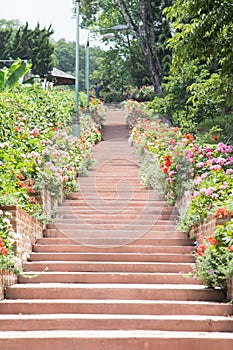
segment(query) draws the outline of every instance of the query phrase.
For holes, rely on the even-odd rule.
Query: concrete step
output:
[[[24,349],[26,345],[29,350],[50,350],[54,349],[61,350],[72,350],[76,349],[85,350],[101,350],[106,349],[125,350],[127,345],[127,350],[153,350],[157,349],[162,350],[181,350],[185,349],[192,350],[202,350],[206,349],[217,350],[232,350],[232,333],[227,332],[223,333],[217,332],[181,332],[142,330],[110,330],[101,331],[97,330],[71,331],[67,330],[51,331],[18,331],[0,332],[0,347],[3,349],[9,349],[13,350]]]
[[[124,238],[120,240],[115,237],[110,237],[103,240],[103,239],[99,238],[91,239],[87,241],[85,246],[90,247],[94,246],[101,247],[114,247],[116,246],[121,247],[125,246],[129,247],[132,245],[151,246],[156,247],[161,245],[161,238],[140,238],[129,243],[128,244],[128,239]],[[61,246],[76,244],[74,245],[79,245],[79,243],[74,241],[71,239],[63,237],[54,238],[50,237],[46,237],[44,238],[37,239],[36,244],[41,245],[63,245]],[[164,246],[176,246],[187,247],[189,249],[191,241],[187,238],[164,238],[162,242]],[[51,229],[45,231],[47,235],[52,229]]]
[[[182,300],[187,301],[191,300],[196,301],[222,301],[225,295],[223,290],[207,289],[200,285],[191,285],[157,284],[83,284],[61,283],[33,283],[29,284],[24,284],[14,285],[6,289],[6,298],[13,299],[78,299],[113,299],[136,300],[161,300],[161,295],[164,300]]]
[[[0,301],[0,314],[56,314],[77,313],[86,314],[124,314],[147,315],[193,315],[214,316],[223,316],[230,317],[233,313],[233,305],[224,303],[215,302],[193,301],[153,300],[111,300],[83,299],[15,299],[6,299]]]
[[[90,223],[91,224],[101,225],[101,227],[105,227],[105,225],[113,225],[111,226],[117,225],[121,227],[128,224],[132,225],[143,226],[147,226],[151,227],[153,225],[160,228],[161,226],[170,229],[176,230],[176,226],[177,226],[176,222],[172,222],[172,220],[158,220],[158,218],[150,216],[146,219],[143,214],[141,215],[135,215],[134,217],[122,218],[121,214],[117,215],[115,214],[108,217],[108,214],[104,215],[104,217],[102,213],[102,217],[97,217],[93,213],[92,217],[84,216],[77,214],[72,214],[69,218],[65,217],[58,217],[56,222],[56,226],[60,226],[67,225],[72,229],[77,228],[76,223],[77,221],[79,224],[79,229],[82,228],[82,224]]]
[[[107,314],[75,314],[48,314],[26,315],[0,315],[0,331],[24,331],[57,330],[131,330],[152,330],[169,331],[198,332],[233,332],[233,319],[229,317],[219,316],[181,315],[168,316],[164,315],[123,315],[119,314],[115,315]]]
[[[60,252],[56,253],[53,252],[49,253],[40,253],[31,253],[29,260],[32,261],[91,261],[128,262],[156,262],[185,263],[195,263],[194,257],[190,254],[186,254],[158,253],[112,253],[99,253],[95,252],[91,253],[70,253],[64,253]]]
[[[76,244],[70,245],[66,245],[62,246],[62,245],[43,244],[41,245],[37,243],[33,245],[33,252],[50,253],[59,253],[57,252],[68,253],[88,252],[90,253],[94,252],[101,253],[148,253],[181,254],[187,254],[193,251],[194,248],[190,246],[154,246],[150,245],[146,246],[136,245],[127,245],[115,247],[93,247]]]
[[[133,242],[137,240],[146,239],[150,238],[151,239],[180,239],[190,245],[190,241],[184,233],[179,231],[164,231],[150,230],[149,233],[147,228],[142,228],[141,230],[131,229],[129,226],[129,230],[117,229],[111,229],[113,230],[105,229],[100,230],[93,227],[89,227],[92,225],[86,225],[86,229],[80,231],[78,224],[76,229],[72,230],[68,227],[61,227],[54,225],[53,228],[46,229],[44,233],[44,237],[57,238],[61,237],[65,238],[72,239],[83,244],[93,241],[99,241],[104,240],[104,246],[107,242],[115,240],[118,244],[122,245],[122,242],[127,243]]]
[[[138,206],[142,207],[150,208],[155,210],[159,208],[165,209],[172,208],[162,200],[156,200],[149,198],[145,199],[141,199],[133,200],[130,196],[130,201],[128,201],[128,198],[116,200],[115,199],[111,206],[115,208],[116,210],[123,206],[127,207],[127,209],[133,208],[137,208]],[[66,200],[60,204],[60,207],[77,207],[87,206],[88,204],[85,197],[84,199],[79,198],[79,200],[73,200],[75,199],[70,200]],[[102,210],[103,208],[108,207],[110,203],[107,203],[107,201],[104,201],[95,196],[92,200],[90,204],[98,206],[98,210]]]
[[[193,271],[193,264],[187,263],[175,263],[175,264],[168,262],[134,262],[133,264],[130,262],[113,262],[91,261],[93,262],[85,261],[36,261],[32,262],[24,262],[24,271],[36,271],[41,272],[45,270],[47,271],[54,272],[58,271],[69,272],[122,272],[152,273],[157,272],[170,273],[189,273]]]
[[[19,275],[18,278],[19,283],[122,283],[137,284],[141,283],[146,284],[165,284],[169,281],[169,284],[183,284],[187,283],[192,284],[200,284],[200,282],[190,276],[177,273],[124,273],[120,273],[82,272],[48,272],[46,271],[39,274],[37,271],[30,271],[28,272],[24,272],[23,275]]]
[[[141,223],[146,224],[150,223],[161,224],[166,224],[174,222],[175,216],[171,217],[170,215],[155,215],[139,213],[127,214],[123,213],[105,213],[103,218],[103,213],[96,213],[96,210],[91,211],[88,213],[80,213],[78,210],[74,211],[70,211],[66,213],[59,212],[57,216],[58,223],[60,220],[64,220],[64,223],[68,222],[72,220],[81,219],[85,222],[91,222],[100,223],[112,221],[119,223],[122,225],[129,222],[137,220],[141,225]],[[176,225],[175,221],[173,225]]]

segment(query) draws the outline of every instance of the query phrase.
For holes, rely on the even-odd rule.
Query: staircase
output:
[[[164,201],[162,196],[143,187],[138,176],[138,164],[127,142],[127,136],[122,112],[113,110],[108,115],[105,125],[104,141],[95,148],[96,165],[87,177],[79,177],[81,191],[63,202],[59,208],[57,223],[48,225],[44,238],[37,241],[29,260],[24,266],[24,274],[19,277],[19,283],[6,289],[6,299],[0,302],[0,349],[63,350],[163,350],[232,349],[233,333],[232,305],[223,303],[224,291],[205,288],[193,278],[187,278],[187,274],[192,271],[193,258],[191,241],[183,233],[176,230],[176,211]]]

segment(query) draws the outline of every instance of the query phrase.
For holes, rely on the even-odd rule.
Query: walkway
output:
[[[73,195],[60,206],[58,219],[56,223],[47,227],[44,238],[39,240],[34,246],[29,262],[25,263],[23,276],[19,277],[19,283],[7,289],[6,300],[0,302],[0,349],[61,350],[163,350],[232,349],[233,332],[233,320],[226,315],[232,315],[232,305],[222,303],[224,293],[220,290],[206,289],[191,278],[187,279],[184,275],[191,271],[193,262],[191,243],[182,232],[176,231],[176,213],[173,208],[166,204],[161,195],[144,188],[140,183],[137,160],[128,144],[128,135],[125,127],[124,114],[120,111],[109,111],[105,122],[104,139],[95,149],[96,164],[87,177],[83,176],[79,177],[80,192]]]

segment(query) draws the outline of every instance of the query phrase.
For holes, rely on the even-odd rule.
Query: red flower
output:
[[[219,207],[215,215],[216,218],[221,218],[226,217],[229,213],[229,211],[224,207],[220,208]]]
[[[4,248],[4,243],[1,237],[0,240],[0,250],[3,246]]]
[[[202,243],[204,238],[204,235],[202,234],[200,234],[198,239],[200,243]]]
[[[20,180],[23,180],[24,178],[23,174],[21,172],[18,176],[19,181]]]
[[[197,251],[196,249],[198,255],[201,256],[202,256],[205,251],[206,251],[207,247],[208,246],[202,245],[201,245],[197,247]]]
[[[28,179],[25,180],[25,181],[28,185],[29,186],[33,186],[34,185],[34,181],[33,180],[28,178]]]
[[[183,137],[190,141],[194,141],[194,136],[191,134],[184,134]]]
[[[38,203],[36,198],[34,197],[29,197],[29,202],[33,204],[34,204]]]
[[[7,249],[3,247],[0,248],[1,253],[5,256],[8,254]]]
[[[20,181],[19,183],[19,187],[24,188],[26,187],[26,185],[24,181]]]
[[[230,252],[233,252],[233,246],[229,246],[228,249]]]
[[[215,141],[217,141],[219,137],[220,136],[215,135],[215,137],[214,135],[212,139]]]
[[[18,127],[16,127],[12,130],[15,132],[21,131],[20,130],[20,128]]]
[[[217,245],[218,242],[217,239],[216,239],[213,237],[209,237],[208,240],[209,243],[214,246]]]

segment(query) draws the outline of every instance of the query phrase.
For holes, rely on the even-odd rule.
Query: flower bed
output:
[[[59,196],[61,192],[68,194],[77,190],[76,177],[78,172],[85,171],[91,161],[93,145],[101,140],[101,133],[97,125],[90,116],[83,115],[80,110],[80,122],[82,137],[78,139],[72,136],[71,124],[74,116],[74,93],[67,91],[45,91],[39,86],[22,87],[18,90],[2,93],[0,97],[0,117],[2,128],[0,132],[0,168],[2,174],[0,196],[0,205],[16,205],[33,215],[37,217],[41,215],[41,207],[37,201],[37,196],[44,187],[54,196]],[[95,116],[98,120],[98,111],[95,106]]]
[[[0,210],[0,270],[18,272],[24,259],[31,251],[32,245],[38,237],[42,237],[43,223],[50,222],[57,204],[66,196],[78,190],[77,183],[77,173],[86,172],[92,161],[92,150],[95,144],[101,140],[101,125],[97,125],[94,119],[101,124],[103,119],[103,110],[99,105],[91,108],[93,118],[89,115],[85,115],[80,111],[81,138],[73,137],[71,126],[74,114],[74,93],[67,91],[45,91],[39,86],[30,87],[22,87],[18,90],[2,93],[0,97],[0,118],[2,127],[0,131],[0,168],[1,174],[0,205],[4,210]]]
[[[232,278],[233,269],[223,268],[228,263],[232,265],[233,252],[232,245],[232,225],[228,217],[228,223],[222,226],[218,226],[219,220],[225,219],[226,213],[231,216],[233,209],[233,146],[222,143],[215,143],[207,146],[204,142],[190,134],[183,133],[177,128],[162,123],[156,116],[147,118],[135,118],[133,114],[128,122],[130,126],[130,134],[129,143],[133,145],[141,163],[141,176],[144,184],[164,193],[168,202],[183,207],[179,228],[196,238],[196,255],[197,263],[194,274],[203,281],[205,285],[215,287],[224,287],[227,280]],[[207,245],[200,243],[198,237],[204,233],[206,236],[205,241]],[[223,235],[225,239],[220,239],[218,235]],[[209,269],[211,259],[213,269]],[[212,245],[216,238],[218,244]],[[200,247],[206,246],[203,252]],[[184,201],[184,194],[188,195]],[[200,259],[200,251],[203,255]]]

